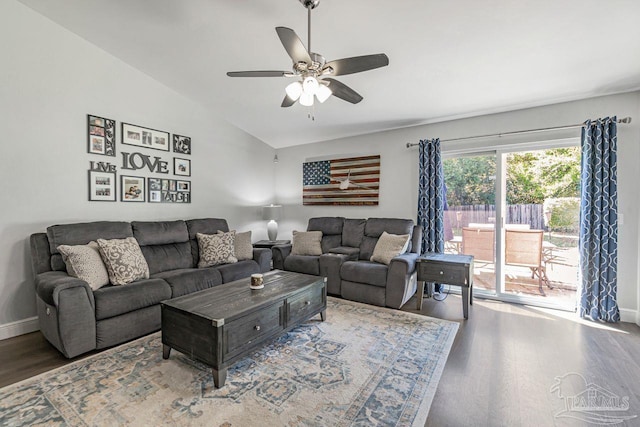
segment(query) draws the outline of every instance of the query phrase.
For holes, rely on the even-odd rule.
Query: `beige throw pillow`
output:
[[[106,268],[99,251],[99,246],[94,240],[85,245],[61,245],[56,248],[60,252],[65,263],[69,275],[80,279],[86,281],[93,291],[109,283],[109,276]]]
[[[393,258],[405,252],[408,246],[409,240],[409,235],[396,235],[383,232],[375,246],[373,254],[370,260],[376,262],[382,263],[388,266]]]
[[[253,259],[253,247],[251,241],[251,230],[246,232],[236,232],[235,236],[234,247],[234,254],[238,261],[244,260],[248,260]]]
[[[321,241],[323,236],[321,231],[313,231],[303,232],[293,231],[293,238],[291,255],[315,255],[317,256],[322,255]]]
[[[197,233],[197,237],[200,255],[198,265],[199,268],[209,267],[222,264],[235,263],[239,260],[234,255],[235,230],[229,232],[220,232],[212,235]]]
[[[108,240],[102,239],[97,240],[100,250],[100,254],[108,272],[110,282],[114,285],[124,285],[142,279],[149,279],[149,270],[148,265],[137,241],[134,237],[129,237],[124,239],[112,239]]]

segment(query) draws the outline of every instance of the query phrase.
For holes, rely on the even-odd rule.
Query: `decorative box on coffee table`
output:
[[[214,383],[217,388],[224,386],[228,367],[258,347],[318,314],[325,320],[327,298],[325,278],[321,277],[277,270],[264,274],[264,289],[250,290],[250,277],[162,302],[162,328],[163,358],[168,359],[172,348],[211,366],[213,370]]]

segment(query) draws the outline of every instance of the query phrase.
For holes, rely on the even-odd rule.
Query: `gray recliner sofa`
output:
[[[214,234],[218,231],[229,232],[227,220],[210,218],[188,220],[144,222],[94,222],[49,226],[46,233],[33,233],[30,238],[32,265],[35,277],[37,307],[40,329],[46,339],[68,358],[96,349],[107,348],[159,330],[161,321],[160,301],[169,299],[270,270],[271,253],[269,249],[253,248],[253,259],[205,268],[198,268],[199,250],[196,233]],[[135,236],[149,267],[150,278],[119,286],[107,285],[93,291],[85,281],[68,275],[61,255],[56,248],[60,245],[82,245],[98,239],[120,239]]]
[[[307,231],[322,231],[322,255],[291,255],[292,245],[277,245],[272,248],[274,268],[308,274],[319,275],[327,278],[327,292],[346,299],[381,306],[400,308],[415,294],[417,288],[416,273],[416,261],[420,254],[422,235],[422,227],[415,225],[413,221],[408,219],[383,218],[351,219],[340,217],[318,217],[309,219]],[[392,259],[389,265],[369,261],[378,240],[384,231],[391,234],[410,234],[410,243],[406,252]]]

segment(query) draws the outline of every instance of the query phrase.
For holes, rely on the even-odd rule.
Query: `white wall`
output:
[[[31,233],[42,232],[51,224],[98,220],[144,220],[216,217],[226,218],[232,228],[254,230],[254,241],[267,236],[258,206],[274,200],[274,163],[263,159],[273,159],[274,150],[257,139],[218,119],[215,115],[17,2],[4,0],[0,4],[0,56],[2,60],[0,79],[0,181],[2,185],[2,204],[0,210],[0,339],[32,329],[35,324],[35,296],[29,256],[28,238]],[[120,125],[122,121],[189,136],[192,140],[192,204],[128,204],[121,202],[87,202],[89,161],[107,161],[118,166],[118,174],[122,172],[121,150],[158,155],[170,161],[172,154],[120,145]],[[88,112],[117,120],[117,157],[87,154],[86,132]],[[174,178],[140,170],[124,174]]]
[[[416,148],[405,148],[407,142],[416,143],[421,139],[438,137],[444,139],[581,123],[588,119],[616,115],[620,118],[630,116],[634,119],[631,125],[618,125],[618,177],[619,209],[626,219],[619,227],[619,255],[618,298],[624,320],[640,323],[638,316],[639,298],[638,248],[639,238],[639,210],[638,185],[640,178],[640,91],[626,94],[596,98],[580,101],[421,126],[282,149],[277,151],[280,161],[276,166],[276,200],[285,206],[284,220],[280,222],[281,238],[290,238],[292,229],[302,230],[306,228],[307,219],[314,216],[387,217],[416,218],[417,200],[418,153]],[[352,155],[381,154],[380,203],[378,207],[338,206],[302,206],[302,162],[318,157]],[[443,151],[474,147],[493,146],[529,141],[539,141],[580,136],[580,129],[532,134],[525,137],[497,138],[459,142],[442,142]]]

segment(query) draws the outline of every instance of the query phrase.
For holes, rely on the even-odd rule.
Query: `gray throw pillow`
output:
[[[372,261],[384,264],[389,265],[392,259],[406,251],[409,243],[409,234],[403,235],[396,235],[383,232],[375,246],[373,254],[370,259]]]
[[[245,232],[235,232],[234,250],[234,254],[238,261],[244,260],[248,260],[253,259],[253,248],[251,240],[251,231]],[[219,234],[223,232],[219,232]]]
[[[61,254],[69,275],[80,279],[86,281],[93,291],[109,283],[109,276],[106,268],[99,251],[99,246],[94,240],[85,245],[61,245],[56,248]]]
[[[239,260],[234,255],[235,230],[228,232],[221,232],[211,235],[200,233],[196,234],[198,242],[200,257],[198,264],[199,268],[209,267],[222,264],[235,263]]]
[[[100,254],[107,269],[110,281],[114,285],[124,285],[142,279],[149,279],[149,270],[148,265],[137,241],[134,237],[129,237],[124,239],[113,239],[107,240],[98,238],[97,242],[100,248]]]
[[[309,231],[305,232],[293,231],[293,238],[291,255],[314,255],[318,256],[322,254],[321,240],[323,235],[321,231]]]

